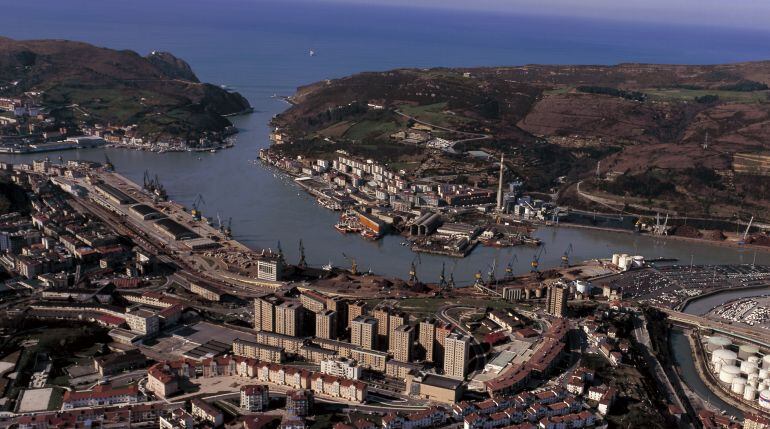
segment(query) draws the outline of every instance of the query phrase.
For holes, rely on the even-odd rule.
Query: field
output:
[[[388,136],[399,129],[399,124],[391,121],[383,122],[366,120],[352,125],[344,134],[345,138],[353,140],[359,140],[383,138],[388,138]]]
[[[399,110],[403,113],[425,122],[436,125],[450,128],[454,125],[470,121],[469,119],[461,116],[457,116],[447,111],[448,104],[445,102],[432,104],[416,106],[407,104],[400,105]]]
[[[717,95],[721,101],[728,101],[746,103],[761,103],[770,102],[770,91],[733,91],[700,89],[696,90],[679,88],[656,88],[654,89],[644,89],[643,92],[649,95],[655,100],[668,101],[695,101],[696,98],[708,95]]]

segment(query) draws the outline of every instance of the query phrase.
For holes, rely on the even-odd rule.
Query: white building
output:
[[[360,378],[361,374],[361,369],[355,360],[344,358],[338,358],[336,359],[323,360],[320,364],[320,369],[321,373],[356,380]]]

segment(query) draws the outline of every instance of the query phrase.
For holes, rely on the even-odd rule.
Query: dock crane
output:
[[[573,250],[573,246],[571,242],[568,247],[564,253],[561,258],[561,266],[564,268],[569,268],[569,256],[572,252]]]
[[[111,161],[107,154],[105,154],[105,160],[104,169],[107,171],[113,171],[114,169],[114,165]]]
[[[350,273],[354,275],[357,275],[358,273],[356,259],[350,257],[344,253],[343,252],[343,257],[345,257],[351,264]]]
[[[438,288],[439,292],[444,290],[446,286],[445,268],[445,264],[446,263],[442,262],[442,267],[439,278]]]
[[[202,216],[202,211],[201,209],[202,205],[206,205],[202,195],[198,194],[195,200],[192,205],[193,209],[192,207],[191,213],[194,219],[197,220],[201,220]]]
[[[495,274],[496,270],[497,260],[496,257],[493,261],[492,265],[488,266],[489,270],[487,274],[488,280],[487,278],[487,283],[488,287],[492,287],[496,282]]]
[[[225,231],[224,230],[221,218],[219,212],[217,212],[217,229],[221,232]]]
[[[232,230],[231,226],[232,222],[232,217],[229,217],[227,223],[223,232],[227,238],[231,238],[232,236]]]
[[[515,253],[512,258],[509,262],[506,267],[505,272],[505,280],[507,281],[511,280],[514,276],[514,267],[513,269],[514,264],[518,261],[517,255]]]
[[[543,254],[546,253],[545,246],[546,245],[542,245],[539,249],[533,256],[533,258],[531,262],[531,271],[529,272],[539,272],[539,261]]]
[[[745,244],[751,227],[753,222],[754,216],[752,216],[744,233],[740,242],[740,244]]]
[[[297,265],[299,268],[303,269],[307,267],[307,265],[305,257],[305,251],[303,243],[303,242],[300,238],[299,245],[299,255],[300,255],[298,264]]]

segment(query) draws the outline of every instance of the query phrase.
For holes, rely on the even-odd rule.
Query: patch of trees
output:
[[[605,191],[619,195],[627,195],[649,198],[655,198],[667,193],[671,193],[675,191],[675,185],[669,181],[659,178],[653,171],[649,170],[643,173],[635,175],[626,173],[617,177],[614,181],[603,183],[600,185]]]
[[[696,166],[685,170],[685,174],[700,184],[712,188],[722,188],[721,177],[716,173],[714,169],[706,167],[702,165],[698,165]]]
[[[763,83],[749,80],[742,80],[735,83],[731,84],[724,85],[719,87],[720,90],[731,91],[750,92],[768,90],[768,85]]]
[[[720,100],[719,99],[718,95],[710,94],[706,94],[706,95],[695,97],[695,101],[702,104],[711,104],[715,103]]]
[[[488,98],[483,103],[478,106],[477,111],[479,115],[486,119],[498,119],[500,115],[500,106],[498,101],[494,99]]]
[[[597,86],[578,86],[577,90],[584,93],[607,95],[635,101],[645,101],[647,98],[647,94],[637,91],[628,91],[616,88]]]

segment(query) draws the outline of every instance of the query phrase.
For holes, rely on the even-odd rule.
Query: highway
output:
[[[654,307],[667,315],[669,320],[676,323],[692,326],[702,329],[708,329],[750,342],[765,348],[770,348],[770,338],[764,330],[747,326],[729,324],[717,321],[704,317],[685,313],[677,311],[664,307]]]

